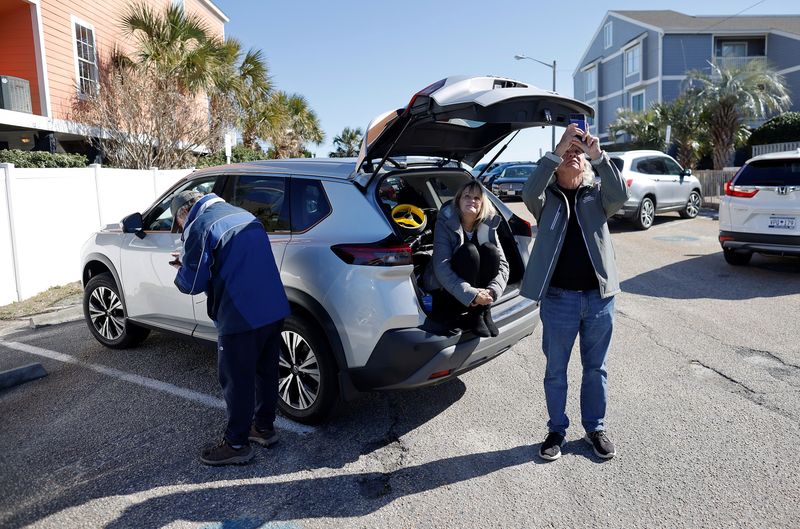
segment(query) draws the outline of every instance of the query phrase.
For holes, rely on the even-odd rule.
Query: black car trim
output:
[[[719,234],[719,238],[730,237],[731,242],[737,242],[759,244],[785,245],[788,246],[800,246],[800,236],[786,235],[759,234],[727,231],[720,230]],[[723,244],[729,241],[721,241]]]

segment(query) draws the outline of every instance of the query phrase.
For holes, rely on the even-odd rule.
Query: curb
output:
[[[27,365],[0,372],[0,390],[8,389],[17,385],[44,377],[48,374],[40,363],[34,363]]]
[[[17,332],[24,329],[35,329],[46,326],[77,321],[84,318],[82,305],[73,305],[55,311],[33,315],[28,318],[4,321],[0,321],[0,337]]]

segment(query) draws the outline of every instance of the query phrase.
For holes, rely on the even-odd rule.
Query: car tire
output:
[[[750,261],[752,257],[752,252],[738,252],[734,250],[730,249],[723,249],[723,254],[726,262],[734,266],[746,266]]]
[[[644,197],[641,202],[639,207],[633,220],[634,225],[641,230],[646,230],[650,228],[654,222],[655,212],[655,207],[651,197]]]
[[[687,201],[685,209],[679,212],[680,217],[685,219],[689,219],[694,218],[698,215],[700,208],[702,204],[702,198],[699,192],[695,190],[691,192]]]
[[[279,364],[278,406],[282,414],[295,421],[306,424],[318,424],[327,418],[339,398],[339,389],[337,381],[337,365],[329,345],[316,326],[305,319],[293,314],[285,319],[281,337],[281,346]]]
[[[122,349],[132,347],[142,342],[150,333],[149,329],[136,325],[127,319],[124,303],[119,293],[119,288],[110,273],[103,273],[91,278],[87,283],[84,290],[83,304],[84,318],[94,338],[106,347],[117,349]]]

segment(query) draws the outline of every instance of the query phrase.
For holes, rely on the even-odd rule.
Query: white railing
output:
[[[740,68],[751,62],[762,62],[766,63],[767,57],[765,56],[734,57],[724,57],[718,56],[714,58],[715,64],[719,67]]]
[[[795,142],[789,142],[752,146],[752,155],[756,156],[769,153],[789,151],[793,151],[800,148],[800,140]]]
[[[145,209],[161,194],[193,169],[171,170],[134,170],[112,169],[94,165],[84,168],[44,169],[20,169],[11,164],[0,164],[0,175],[3,181],[0,185],[0,306],[27,298],[54,286],[80,280],[79,254],[83,243],[96,231],[106,224],[117,223],[127,214]]]

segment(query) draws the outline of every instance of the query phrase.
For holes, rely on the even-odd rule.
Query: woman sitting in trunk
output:
[[[497,336],[498,330],[491,317],[490,305],[499,298],[504,290],[508,279],[509,267],[498,239],[497,228],[501,219],[479,183],[471,181],[459,189],[452,201],[444,205],[438,215],[434,235],[434,245],[432,263],[427,270],[425,283],[432,296],[432,317],[437,320],[458,326],[465,330],[473,330],[479,337]]]

